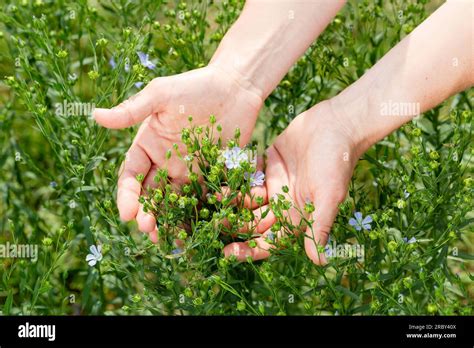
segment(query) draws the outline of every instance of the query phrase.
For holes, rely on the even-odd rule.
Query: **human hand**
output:
[[[214,114],[218,123],[222,126],[222,140],[230,139],[234,134],[236,127],[240,128],[242,145],[249,141],[263,100],[247,81],[243,81],[237,73],[214,64],[203,68],[173,76],[155,78],[139,93],[112,109],[95,109],[94,116],[95,120],[104,127],[116,129],[129,127],[138,123],[142,123],[122,165],[118,183],[117,203],[121,219],[125,221],[136,219],[140,230],[150,234],[151,240],[156,241],[156,223],[153,216],[144,212],[138,201],[143,187],[153,187],[153,178],[158,168],[164,167],[166,151],[176,143],[184,153],[185,145],[181,143],[181,130],[189,125],[187,116],[192,115],[194,125],[209,126],[209,115]],[[187,167],[176,155],[165,163],[172,183],[181,184],[187,179]],[[142,184],[135,179],[138,174],[145,175]]]
[[[358,140],[357,132],[352,128],[352,124],[335,111],[330,101],[326,101],[319,104],[295,118],[285,131],[281,134],[267,151],[266,182],[266,194],[269,198],[278,193],[282,193],[282,187],[287,186],[289,190],[287,194],[295,206],[288,211],[288,217],[293,225],[297,225],[301,219],[301,214],[296,208],[303,212],[306,204],[310,201],[316,209],[312,217],[314,224],[306,229],[305,248],[307,255],[315,264],[322,264],[326,261],[323,253],[318,253],[317,246],[326,244],[332,225],[338,211],[338,205],[344,200],[355,165],[364,148]],[[277,221],[271,210],[264,218],[257,222],[257,232],[264,233],[255,239],[257,247],[251,248],[247,242],[236,242],[226,246],[224,252],[226,256],[235,255],[237,259],[243,261],[249,256],[256,260],[267,258],[270,254],[269,249],[274,246],[266,241],[271,227]],[[255,211],[255,216],[260,216],[261,207]]]
[[[288,186],[290,196],[298,208],[303,209],[307,200],[315,204],[316,210],[313,217],[314,225],[306,230],[305,248],[308,255],[316,264],[325,263],[324,255],[317,252],[317,245],[326,243],[330,229],[338,210],[337,206],[344,199],[353,170],[358,158],[371,146],[419,114],[435,106],[450,96],[472,86],[474,82],[472,50],[465,43],[472,39],[471,18],[472,3],[451,1],[444,4],[418,27],[391,50],[357,81],[331,100],[319,104],[297,117],[268,150],[266,175],[267,181],[266,186],[268,198],[281,191],[282,186]],[[225,255],[235,254],[242,261],[248,256],[258,259],[268,257],[270,245],[261,237],[256,239],[257,248],[250,248],[247,243],[233,243],[225,247]],[[257,223],[257,232],[269,233],[269,229],[276,220],[271,212]],[[300,218],[300,213],[295,208],[288,213],[294,225]],[[456,57],[457,64],[452,64],[452,57]],[[447,26],[451,27],[449,31],[443,29]],[[254,215],[260,216],[258,209]],[[394,108],[386,107],[393,104]]]

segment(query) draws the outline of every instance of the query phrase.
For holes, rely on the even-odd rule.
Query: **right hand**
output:
[[[136,180],[137,174],[144,174],[143,187],[153,187],[153,178],[157,169],[165,165],[165,152],[172,147],[174,143],[178,144],[180,151],[184,152],[186,148],[181,142],[181,130],[189,125],[187,116],[192,115],[194,125],[209,126],[209,118],[211,114],[216,115],[217,123],[222,126],[222,137],[224,141],[233,137],[236,127],[241,129],[241,145],[245,145],[250,139],[258,114],[263,103],[263,98],[257,89],[236,72],[214,64],[203,68],[172,76],[155,78],[141,91],[130,99],[111,109],[95,109],[94,118],[101,125],[108,128],[119,129],[142,123],[122,165],[118,182],[117,203],[121,219],[125,221],[136,219],[140,230],[149,234],[152,241],[157,242],[156,222],[153,216],[144,212],[138,201],[143,186]],[[187,169],[184,163],[174,155],[166,164],[172,183],[183,184],[187,178]]]

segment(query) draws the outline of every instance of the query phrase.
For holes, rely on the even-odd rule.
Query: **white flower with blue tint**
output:
[[[369,215],[364,218],[361,212],[355,212],[354,217],[356,218],[351,218],[348,223],[358,231],[362,230],[363,229],[368,230],[372,229],[370,224],[373,220],[371,216]]]
[[[267,233],[266,237],[270,242],[274,242],[275,240],[275,234],[271,231]]]
[[[175,255],[183,253],[183,250],[181,248],[177,248],[173,250],[172,249],[172,254]]]
[[[417,239],[414,237],[413,237],[409,239],[407,237],[403,237],[403,241],[407,244],[412,244],[417,242]]]
[[[165,256],[166,258],[171,259],[179,258],[180,256],[184,255],[184,250],[180,248],[176,248],[171,251],[171,254]]]
[[[334,252],[334,254],[333,256],[332,241],[330,237],[329,237],[326,245],[324,249],[325,256],[329,258],[330,257],[336,256]]]
[[[125,61],[124,70],[127,72],[131,71],[130,70],[130,62],[128,56],[126,59],[125,57]]]
[[[240,168],[241,163],[247,161],[248,161],[248,155],[239,147],[234,147],[231,149],[226,149],[223,153],[223,157],[225,161],[225,164],[228,169]]]
[[[103,257],[101,252],[102,248],[101,244],[97,246],[93,245],[91,246],[90,247],[90,251],[91,253],[86,256],[86,261],[88,262],[89,266],[94,267],[97,263],[101,261]]]
[[[257,171],[257,172],[249,174],[250,173],[246,173],[244,174],[245,178],[250,180],[250,186],[253,187],[258,186],[262,186],[264,183],[265,178],[265,174],[261,171]]]
[[[156,65],[149,60],[149,55],[145,53],[138,51],[137,54],[142,65],[143,66],[151,70],[155,69]]]
[[[114,57],[112,56],[109,61],[109,64],[113,70],[114,69],[116,68],[116,63]]]

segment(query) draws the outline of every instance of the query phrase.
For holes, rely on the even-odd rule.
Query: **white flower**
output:
[[[223,157],[225,160],[225,164],[228,169],[230,169],[239,168],[241,163],[247,161],[248,161],[248,156],[241,148],[236,146],[231,149],[226,149],[223,153]]]
[[[151,70],[155,69],[155,64],[149,59],[149,55],[145,53],[139,51],[137,54],[142,65],[147,68]]]
[[[403,241],[408,244],[412,244],[417,242],[417,239],[414,237],[413,237],[409,239],[407,237],[403,237]]]
[[[102,260],[103,256],[101,253],[102,247],[103,246],[99,245],[96,247],[95,245],[91,245],[93,246],[90,246],[90,250],[91,254],[89,254],[86,256],[86,260],[91,267],[95,266],[97,262],[99,262]]]
[[[246,173],[244,175],[246,179],[250,179],[250,186],[253,187],[258,186],[262,186],[264,183],[265,178],[265,174],[261,171],[258,171],[252,174]]]

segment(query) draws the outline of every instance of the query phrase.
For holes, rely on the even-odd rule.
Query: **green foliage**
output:
[[[0,258],[0,309],[3,314],[291,314],[455,314],[472,315],[472,201],[474,189],[472,178],[472,91],[460,93],[371,148],[357,166],[347,201],[342,205],[331,235],[335,254],[323,268],[313,265],[305,255],[301,236],[288,235],[275,241],[277,247],[267,261],[243,262],[223,258],[222,247],[230,241],[252,239],[252,230],[244,234],[237,231],[240,225],[251,220],[251,212],[227,200],[216,199],[222,183],[230,187],[230,197],[250,192],[245,173],[253,170],[250,162],[230,171],[222,162],[222,151],[234,145],[219,143],[219,135],[191,127],[183,133],[189,139],[188,154],[201,158],[187,188],[176,190],[167,184],[166,167],[157,173],[158,187],[142,198],[147,209],[157,217],[161,241],[155,245],[137,231],[135,223],[120,223],[114,201],[118,169],[133,138],[134,130],[109,132],[88,117],[57,112],[64,102],[110,107],[139,91],[136,82],[148,83],[153,77],[179,73],[205,65],[225,32],[238,15],[243,1],[191,1],[184,3],[169,1],[5,1],[0,12],[0,76],[5,76],[0,85],[0,244],[8,243],[38,245],[38,260]],[[425,1],[350,1],[315,44],[305,54],[266,101],[256,136],[259,148],[268,144],[300,111],[335,94],[359,77],[395,44],[425,18],[434,5]],[[348,223],[356,211],[372,217],[371,229],[356,229]],[[102,245],[102,259],[94,267],[85,261],[91,245]],[[156,65],[154,71],[143,67],[136,52],[145,52]],[[282,195],[272,203],[273,211],[286,210],[291,203]],[[292,232],[300,228],[281,218],[279,224]],[[348,252],[357,246],[364,250],[362,258]],[[196,183],[203,179],[206,192]],[[245,151],[255,152],[255,145]]]

